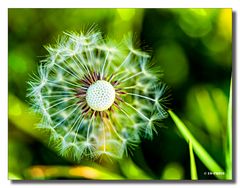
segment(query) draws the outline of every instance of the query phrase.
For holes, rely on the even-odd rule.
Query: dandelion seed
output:
[[[112,157],[120,158],[125,154],[131,153],[132,151],[144,137],[151,138],[156,130],[154,122],[166,118],[166,107],[164,103],[167,101],[166,92],[167,86],[161,82],[162,72],[155,67],[148,54],[135,47],[130,37],[124,39],[121,45],[117,44],[110,40],[104,40],[100,32],[92,28],[87,31],[79,33],[67,32],[60,37],[56,45],[46,47],[49,53],[46,59],[42,61],[38,71],[38,75],[34,75],[29,82],[29,96],[36,111],[42,115],[42,120],[38,127],[51,131],[50,139],[61,155],[70,156],[79,161],[84,157],[93,158],[105,155]]]

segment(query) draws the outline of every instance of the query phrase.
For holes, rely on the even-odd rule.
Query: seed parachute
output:
[[[166,106],[168,99],[168,87],[161,81],[162,73],[161,69],[151,59],[149,54],[135,47],[131,35],[126,36],[121,43],[117,43],[110,39],[107,40],[103,38],[101,32],[94,27],[80,33],[70,32],[66,32],[60,37],[55,45],[46,47],[49,54],[45,59],[41,61],[37,74],[32,76],[31,81],[29,81],[29,94],[34,110],[42,116],[41,122],[39,123],[38,127],[47,131],[50,133],[50,143],[64,156],[70,156],[77,160],[81,160],[83,157],[90,158],[95,158],[104,155],[116,158],[120,158],[136,147],[142,138],[153,138],[153,133],[161,120],[167,117]]]

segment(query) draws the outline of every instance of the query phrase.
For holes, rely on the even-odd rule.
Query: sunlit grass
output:
[[[189,146],[190,160],[190,165],[191,179],[193,180],[197,180],[198,178],[197,171],[196,162],[195,164],[195,159],[192,147],[192,143],[190,142],[189,141]]]
[[[190,165],[191,179],[193,180],[198,179],[197,172],[197,168],[195,163],[194,152],[196,153],[196,154],[205,166],[219,179],[223,179],[232,180],[232,82],[231,80],[229,96],[228,111],[227,132],[226,140],[225,145],[225,156],[226,170],[224,171],[219,165],[210,155],[206,150],[192,134],[185,124],[183,122],[175,113],[170,110],[169,109],[169,113],[181,134],[184,138],[189,144],[190,160]],[[209,98],[208,104],[212,103]],[[207,126],[211,126],[212,124],[211,123]],[[209,113],[208,116],[204,116],[209,118]],[[212,112],[214,112],[214,109],[212,109]],[[198,102],[201,103],[201,101]]]
[[[228,118],[227,129],[227,133],[226,148],[225,146],[226,152],[225,150],[226,154],[226,179],[231,180],[232,178],[232,80],[231,80],[229,96],[228,113]]]
[[[172,118],[181,134],[187,142],[191,142],[192,144],[193,149],[198,157],[207,168],[212,172],[225,172],[209,154],[198,141],[191,133],[188,129],[187,127],[175,113],[170,110],[169,109],[169,113],[171,117]],[[225,176],[223,175],[213,174],[219,179],[225,179]]]

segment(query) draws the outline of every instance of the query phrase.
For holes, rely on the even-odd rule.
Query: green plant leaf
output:
[[[191,178],[193,180],[198,180],[197,171],[195,160],[194,153],[193,154],[192,144],[190,140],[189,145],[190,160],[190,164]]]
[[[230,87],[229,98],[228,111],[228,115],[227,132],[227,138],[226,155],[226,179],[231,180],[232,178],[232,81],[231,79]]]
[[[14,95],[11,93],[9,93],[8,96],[8,107],[9,105],[8,113],[8,117],[10,122],[14,124],[17,128],[26,133],[30,135],[38,140],[43,140],[41,133],[40,135],[35,126],[40,120],[40,117],[31,111],[27,105]]]
[[[194,150],[196,154],[206,167],[212,172],[214,172],[214,175],[219,179],[225,179],[225,176],[221,174],[219,176],[219,173],[223,173],[224,171],[208,153],[195,138],[188,129],[185,125],[178,117],[175,113],[170,110],[169,109],[169,113],[171,117],[172,118],[181,134],[187,142],[191,142],[192,144],[193,150]]]

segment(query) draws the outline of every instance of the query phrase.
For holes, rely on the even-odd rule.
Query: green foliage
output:
[[[210,168],[222,167],[225,171],[225,179],[232,180],[232,104],[231,91],[229,94],[229,84],[232,68],[232,14],[231,9],[9,9],[8,13],[9,49],[8,83],[9,93],[9,107],[8,111],[9,125],[9,179],[16,179],[121,179],[153,179],[174,180],[191,179],[191,173],[200,180],[205,179],[215,180],[217,178],[212,175],[203,175]],[[94,23],[102,30],[103,36],[108,42],[111,37],[111,45],[121,48],[122,44],[118,43],[128,32],[133,33],[132,37],[136,48],[132,53],[139,54],[142,50],[153,57],[153,64],[142,63],[142,69],[150,72],[149,76],[158,81],[165,81],[171,88],[172,100],[170,105],[168,98],[167,103],[181,119],[188,131],[198,144],[192,141],[192,151],[175,131],[176,127],[170,118],[160,122],[154,113],[151,121],[148,125],[141,117],[138,122],[147,125],[146,129],[138,130],[143,137],[152,137],[152,141],[141,138],[144,142],[135,147],[136,143],[125,143],[136,149],[129,149],[127,159],[117,160],[105,156],[97,160],[75,162],[70,155],[62,157],[48,145],[55,144],[47,139],[52,129],[40,132],[36,125],[40,123],[40,118],[28,108],[32,105],[26,98],[27,84],[31,75],[36,72],[40,60],[45,59],[46,51],[42,45],[56,42],[58,36],[67,31],[74,31],[79,32],[87,28]],[[153,98],[155,94],[161,94],[161,90],[155,90],[145,77],[140,77],[141,81],[134,89],[142,88],[142,94],[148,93],[150,88],[153,93],[148,96]],[[146,103],[142,103],[137,100],[134,105],[139,106],[145,113],[145,108],[150,106]],[[116,125],[119,129],[127,121],[123,120]],[[91,176],[86,169],[90,169],[97,176]],[[126,40],[122,43],[131,46],[131,40]],[[134,109],[125,109],[126,113],[131,114]],[[76,173],[71,174],[67,173],[73,168]],[[208,165],[204,164],[209,160],[206,156],[212,159]],[[72,147],[64,147],[68,151]]]
[[[233,160],[232,151],[232,125],[233,127],[232,120],[233,116],[232,115],[232,80],[231,80],[229,96],[228,111],[228,120],[227,129],[227,133],[226,148],[225,146],[226,152],[225,150],[226,156],[225,155],[226,164],[226,177],[228,180],[232,180],[232,158]]]
[[[191,178],[193,180],[197,180],[198,178],[197,173],[197,169],[195,161],[194,152],[193,154],[192,144],[190,140],[189,142],[189,146],[190,160],[190,164]]]
[[[208,153],[196,139],[191,133],[183,122],[176,116],[174,112],[170,111],[169,112],[169,113],[176,125],[181,134],[184,138],[186,141],[191,143],[194,150],[199,158],[204,164],[211,172],[225,172]],[[215,174],[216,177],[220,179],[224,179],[224,176]]]

